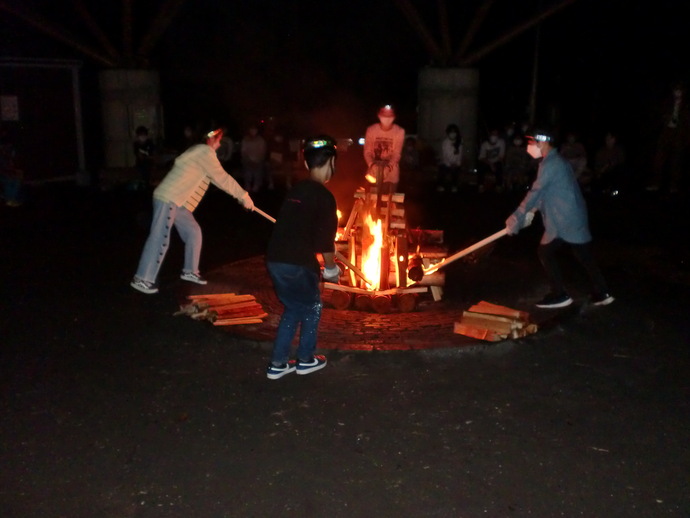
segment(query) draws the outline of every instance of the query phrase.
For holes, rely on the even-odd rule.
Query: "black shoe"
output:
[[[591,304],[597,306],[602,306],[607,305],[611,303],[616,299],[608,293],[596,293],[591,295],[590,300]]]
[[[560,308],[569,306],[573,303],[573,299],[564,293],[562,294],[547,294],[542,300],[535,304],[538,308]]]

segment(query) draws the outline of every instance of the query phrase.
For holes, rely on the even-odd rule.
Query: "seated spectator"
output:
[[[418,180],[416,177],[420,168],[420,154],[417,141],[415,137],[407,137],[404,142],[400,162],[401,182],[404,183],[405,188],[408,188],[414,185]]]
[[[477,175],[479,192],[483,192],[489,183],[493,184],[498,191],[502,190],[503,180],[503,171],[505,156],[505,141],[499,137],[499,133],[497,129],[492,129],[488,138],[481,143],[479,154],[479,159]]]
[[[594,163],[594,176],[593,180],[598,191],[609,191],[625,182],[624,174],[624,170],[626,159],[625,151],[617,142],[617,138],[614,133],[608,132],[604,138],[604,145],[596,152]]]
[[[588,176],[587,167],[587,153],[583,144],[579,142],[577,136],[574,132],[571,132],[566,135],[566,138],[560,148],[560,155],[569,162],[577,179],[582,183],[588,183],[587,176]]]
[[[458,191],[458,183],[462,159],[462,138],[457,124],[449,124],[446,129],[446,136],[442,143],[441,158],[438,171],[438,182],[437,191],[442,192],[447,189],[454,193]]]
[[[133,144],[133,149],[135,157],[135,168],[139,177],[141,188],[146,189],[150,188],[152,172],[154,167],[154,153],[155,149],[153,140],[149,137],[149,130],[144,126],[138,126],[135,132],[135,140]]]
[[[515,135],[506,151],[506,155],[504,173],[504,178],[505,186],[508,191],[522,191],[530,184],[531,174],[536,168],[536,162],[527,152],[524,138],[520,135]]]

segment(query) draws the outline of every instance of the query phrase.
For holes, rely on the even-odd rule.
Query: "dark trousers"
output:
[[[576,244],[567,242],[558,238],[546,244],[543,244],[538,247],[538,256],[545,270],[550,287],[552,293],[556,295],[564,294],[565,292],[561,270],[557,258],[557,253],[564,245],[568,246],[575,257],[578,261],[585,269],[589,277],[594,293],[600,295],[608,293],[608,288],[601,272],[591,252],[590,243]]]
[[[451,188],[454,187],[458,188],[458,181],[460,173],[460,167],[456,166],[452,167],[441,164],[438,169],[438,186]]]
[[[291,351],[291,345],[298,328],[300,333],[297,354],[299,360],[308,361],[312,359],[316,347],[318,327],[321,315],[322,305],[319,288],[319,275],[315,272],[304,266],[275,262],[268,262],[267,267],[277,295],[279,299],[284,306],[284,310],[280,320],[273,349],[272,362],[276,367],[288,363]]]

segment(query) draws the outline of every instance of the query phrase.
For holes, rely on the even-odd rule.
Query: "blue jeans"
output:
[[[150,232],[143,250],[135,276],[148,282],[155,283],[161,266],[169,246],[172,227],[176,228],[185,246],[183,273],[198,273],[202,241],[201,229],[191,212],[185,208],[179,207],[172,203],[167,203],[154,198],[153,203],[153,214]]]
[[[284,307],[273,348],[272,363],[277,366],[286,364],[290,356],[292,341],[296,333],[298,324],[301,325],[297,353],[297,359],[307,361],[312,359],[316,347],[318,326],[321,315],[322,305],[319,288],[319,277],[317,273],[305,267],[286,263],[268,262],[267,266],[277,295]]]

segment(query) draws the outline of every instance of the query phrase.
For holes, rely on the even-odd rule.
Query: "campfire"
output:
[[[353,306],[357,309],[385,313],[395,310],[410,311],[416,309],[418,296],[430,292],[434,300],[441,300],[444,277],[442,271],[425,276],[425,268],[431,268],[446,256],[442,231],[408,229],[405,218],[404,193],[381,194],[375,187],[358,189],[355,193],[355,201],[345,227],[339,229],[336,239],[337,256],[344,268],[340,284],[325,283],[325,289],[330,290],[330,302],[337,309],[346,309]]]

